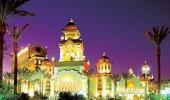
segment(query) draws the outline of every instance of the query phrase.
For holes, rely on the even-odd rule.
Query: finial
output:
[[[105,51],[103,52],[103,56],[106,56]]]
[[[147,62],[146,59],[145,59],[144,63],[146,66]]]
[[[74,22],[73,17],[72,19],[71,17],[70,22]]]
[[[28,47],[29,46],[32,44],[28,43]]]

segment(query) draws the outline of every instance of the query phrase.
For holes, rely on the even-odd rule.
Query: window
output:
[[[39,65],[43,62],[39,59],[38,62]]]
[[[70,44],[68,44],[68,49],[71,49],[72,47],[72,45]]]

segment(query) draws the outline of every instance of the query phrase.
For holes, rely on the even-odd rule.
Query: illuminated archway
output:
[[[55,87],[55,91],[60,92],[69,92],[76,93],[82,90],[82,86],[83,84],[82,82],[83,78],[77,71],[71,70],[63,70],[59,72],[56,76]]]

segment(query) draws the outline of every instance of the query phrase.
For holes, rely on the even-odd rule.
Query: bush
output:
[[[11,84],[9,84],[5,82],[4,82],[1,88],[0,89],[0,100],[18,100],[19,95],[18,97],[18,95],[13,95],[12,93],[12,89],[10,85]]]
[[[77,94],[72,95],[71,92],[60,92],[59,95],[59,99],[57,100],[85,100],[85,97],[83,95]]]
[[[21,93],[19,100],[29,100],[29,95],[25,93]]]

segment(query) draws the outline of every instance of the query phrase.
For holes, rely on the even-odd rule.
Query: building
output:
[[[47,49],[37,45],[29,45],[25,48],[21,49],[21,50],[18,54],[18,70],[28,71],[28,73],[20,74],[19,78],[25,75],[30,77],[33,79],[23,78],[21,84],[18,88],[21,88],[19,92],[25,92],[33,95],[35,91],[44,95],[51,97],[55,97],[61,92],[68,92],[80,94],[84,95],[88,99],[98,99],[107,100],[110,98],[114,98],[119,96],[125,99],[130,100],[134,99],[135,100],[139,100],[144,99],[145,96],[151,92],[156,92],[151,90],[150,84],[152,83],[153,77],[150,73],[150,69],[146,62],[144,64],[141,69],[142,69],[142,73],[139,77],[134,74],[133,69],[129,69],[129,71],[122,77],[118,80],[113,79],[114,73],[111,72],[112,64],[108,56],[106,56],[105,51],[96,64],[97,73],[90,73],[90,61],[85,58],[83,40],[80,38],[81,34],[78,28],[72,18],[69,23],[64,27],[63,32],[61,36],[59,46],[60,52],[60,56],[58,60],[54,59],[56,58],[52,56],[51,60],[47,59]],[[13,56],[11,60],[12,67],[13,65]],[[36,78],[39,80],[35,82]],[[47,74],[47,77],[43,76]]]
[[[18,67],[19,71],[21,68],[21,70],[23,69],[34,70],[40,66],[42,65],[44,59],[46,59],[47,53],[47,48],[44,48],[38,45],[34,45],[28,44],[28,46],[24,48],[20,48],[22,49],[18,52],[17,56],[18,58]],[[11,70],[13,73],[14,60],[14,56],[12,53],[11,66],[12,66]]]
[[[51,78],[51,96],[55,96],[56,95],[60,92],[68,92],[82,94],[87,98],[90,99],[100,99],[107,100],[110,98],[114,98],[115,95],[114,90],[115,92],[115,87],[114,82],[112,78],[113,73],[111,72],[112,66],[112,64],[109,58],[105,55],[105,51],[103,54],[96,64],[97,73],[90,74],[89,70],[90,68],[88,61],[85,57],[84,52],[83,53],[84,49],[83,41],[84,40],[80,39],[81,33],[80,33],[78,28],[75,24],[72,18],[68,24],[67,24],[63,30],[63,34],[61,35],[59,47],[60,51],[60,56],[59,60],[54,62],[54,72]],[[127,77],[131,75],[132,73],[132,77],[127,80],[127,82],[126,83],[124,79],[120,79],[118,83],[117,84],[117,95],[121,96],[130,100],[133,98],[137,98],[141,99],[144,98],[145,94],[145,84],[144,86],[140,78],[140,77],[135,76],[132,69],[130,69]],[[148,70],[147,74],[150,74]],[[127,83],[127,86],[124,85]]]
[[[49,77],[52,77],[50,76],[51,74],[52,62],[48,59],[47,58],[47,49],[46,47],[42,47],[38,45],[34,45],[28,44],[28,46],[24,48],[21,48],[17,55],[18,59],[18,88],[17,88],[19,93],[25,92],[23,93],[29,93],[31,96],[35,91],[40,92],[42,92],[42,94],[44,94],[49,95],[50,91],[50,78],[48,78],[44,80],[43,81],[44,84],[41,86],[40,85],[40,84],[33,82],[36,80],[38,80],[38,78],[43,78],[44,72],[49,74]],[[11,61],[11,71],[13,74],[14,64],[14,57],[12,54]],[[43,91],[41,91],[40,87],[43,87],[44,88]],[[41,74],[41,77],[40,76]]]

